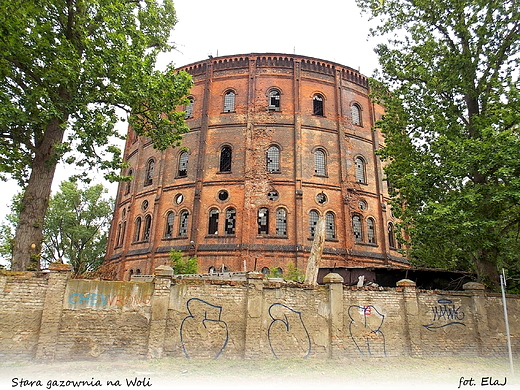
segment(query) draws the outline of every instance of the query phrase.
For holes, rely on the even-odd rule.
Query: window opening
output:
[[[275,201],[279,199],[279,195],[277,191],[273,190],[268,193],[268,199],[271,201]]]
[[[395,241],[394,228],[392,223],[388,223],[388,235],[389,245],[391,248],[395,248]]]
[[[328,199],[325,193],[323,192],[321,192],[316,195],[316,201],[321,205],[325,204],[326,203]]]
[[[144,185],[147,186],[152,184],[153,182],[153,177],[155,161],[152,159],[148,161],[147,168],[145,174],[145,181]]]
[[[315,235],[317,222],[318,222],[319,216],[318,212],[315,210],[311,210],[309,214],[309,222],[310,236],[312,239]]]
[[[228,208],[226,211],[226,219],[225,234],[229,235],[233,235],[235,234],[236,220],[236,210],[233,208]]]
[[[324,114],[324,106],[323,102],[324,100],[322,95],[318,94],[316,94],[313,98],[313,115],[323,116]]]
[[[135,234],[134,239],[137,243],[140,239],[141,229],[141,225],[142,223],[141,217],[137,217],[135,224]]]
[[[326,168],[325,153],[323,150],[319,149],[317,150],[316,150],[314,154],[315,162],[315,174],[321,176],[325,176],[326,174]]]
[[[352,219],[354,238],[356,242],[361,242],[363,241],[362,234],[362,227],[361,220],[360,216],[356,215],[355,214],[352,218]]]
[[[357,104],[353,104],[351,107],[351,111],[352,123],[359,126],[361,125],[361,120],[360,109],[358,105]]]
[[[260,235],[264,235],[268,234],[268,232],[269,212],[267,208],[260,208],[258,212],[258,234]]]
[[[167,215],[166,220],[165,236],[166,238],[170,238],[173,236],[174,222],[174,213],[170,211]]]
[[[234,92],[230,90],[231,91],[227,91],[224,98],[224,112],[231,112],[235,111],[235,94]]]
[[[178,177],[186,177],[187,175],[188,155],[189,154],[185,151],[180,154],[179,158]]]
[[[283,236],[287,236],[287,213],[285,209],[281,208],[279,208],[276,212],[276,235]]]
[[[186,237],[188,233],[188,211],[185,210],[181,212],[180,217],[179,232],[179,236],[184,237]]]
[[[128,175],[130,178],[131,179],[126,182],[126,186],[125,195],[128,195],[131,191],[131,184],[133,177],[133,171],[131,168],[128,173]]]
[[[220,160],[220,172],[230,172],[231,170],[232,156],[232,151],[231,147],[227,146],[225,146],[221,149]]]
[[[363,158],[359,157],[358,156],[355,160],[355,167],[356,181],[359,183],[361,183],[365,184],[366,183],[365,170],[365,162]]]
[[[372,218],[368,218],[367,221],[367,235],[368,243],[375,244],[376,244],[375,224],[374,219]]]
[[[213,235],[219,234],[218,233],[218,227],[219,211],[216,209],[211,209],[209,213],[209,217],[208,234]]]
[[[277,90],[271,90],[269,93],[269,103],[268,107],[269,111],[280,111],[280,92]]]
[[[193,113],[194,99],[190,97],[188,98],[189,102],[186,106],[185,109],[186,112],[185,119],[191,118],[193,115]]]
[[[329,239],[336,239],[335,228],[335,218],[333,213],[331,212],[327,212],[325,218],[326,216],[326,238]]]
[[[280,172],[280,151],[278,147],[276,146],[272,146],[267,150],[266,157],[266,163],[267,171],[270,172]]]
[[[148,241],[150,237],[151,229],[151,222],[152,220],[151,215],[147,215],[145,218],[145,224],[143,237],[143,241]]]
[[[270,273],[270,269],[267,267],[263,267],[261,271],[263,275],[264,274],[266,276],[268,276]]]

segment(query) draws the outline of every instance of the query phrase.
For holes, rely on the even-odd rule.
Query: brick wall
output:
[[[330,273],[325,279],[325,285],[314,287],[263,279],[263,274],[250,273],[242,280],[176,279],[167,267],[158,268],[152,281],[113,282],[70,279],[70,273],[66,268],[58,267],[45,274],[0,275],[0,355],[4,361],[44,360],[106,360],[110,359],[176,357],[213,359],[328,358],[461,355],[466,356],[507,356],[506,338],[501,295],[487,293],[475,284],[468,284],[465,291],[418,291],[411,281],[401,281],[396,288],[367,288],[343,287],[340,275]],[[508,295],[508,306],[513,352],[520,353],[519,296]]]

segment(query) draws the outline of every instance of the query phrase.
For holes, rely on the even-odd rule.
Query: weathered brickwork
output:
[[[407,266],[396,249],[397,243],[388,231],[394,220],[388,207],[388,189],[382,173],[381,163],[375,153],[383,142],[382,134],[373,127],[384,111],[370,100],[367,78],[351,68],[335,63],[294,55],[249,54],[208,59],[182,68],[194,76],[194,84],[190,96],[193,106],[178,108],[190,112],[186,120],[191,132],[183,136],[182,147],[159,152],[144,138],[137,138],[130,129],[124,157],[130,166],[123,173],[134,178],[131,182],[120,184],[107,253],[107,261],[116,266],[119,279],[129,280],[132,274],[152,272],[157,266],[167,263],[169,250],[176,249],[198,257],[201,273],[210,270],[249,271],[277,267],[285,271],[289,262],[304,270],[312,242],[311,227],[318,216],[328,217],[328,232],[322,266]]]
[[[410,281],[401,281],[396,288],[343,287],[339,274],[328,274],[324,280],[325,284],[315,287],[264,279],[262,273],[248,273],[246,280],[230,280],[176,279],[168,268],[161,268],[150,282],[114,282],[73,280],[66,270],[54,269],[43,275],[31,274],[14,276],[0,275],[0,355],[4,361],[103,360],[165,357],[215,359],[330,358],[383,357],[407,355],[427,357],[449,355],[472,356],[507,356],[506,338],[501,297],[470,286],[464,291],[418,291]],[[508,295],[508,302],[511,336],[514,355],[520,354],[519,296]]]

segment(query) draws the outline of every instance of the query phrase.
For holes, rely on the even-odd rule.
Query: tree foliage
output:
[[[177,72],[170,66],[163,72],[155,70],[157,55],[174,47],[169,41],[176,18],[172,0],[139,0],[135,1],[115,0],[28,0],[14,1],[0,0],[2,11],[0,18],[0,157],[0,172],[19,181],[24,190],[24,199],[14,243],[13,266],[19,270],[27,268],[29,258],[40,256],[43,221],[49,198],[56,164],[61,160],[72,163],[88,172],[92,167],[104,169],[108,179],[118,179],[122,162],[120,150],[111,141],[119,136],[114,126],[118,119],[118,109],[128,114],[129,123],[138,135],[149,137],[156,148],[163,150],[179,143],[183,133],[187,131],[183,113],[175,110],[177,106],[184,103],[191,84],[189,74]]]
[[[403,240],[409,243],[409,255],[417,264],[475,270],[482,281],[495,290],[499,286],[497,268],[506,267],[513,272],[519,270],[520,196],[520,96],[519,89],[520,9],[516,0],[385,0],[380,6],[369,0],[357,0],[358,5],[379,22],[374,35],[391,36],[387,43],[378,45],[377,50],[382,70],[372,82],[374,96],[387,110],[379,125],[387,138],[380,154],[386,161],[386,175],[394,190],[392,205],[394,214],[402,220]]]
[[[198,259],[194,256],[184,257],[182,252],[173,249],[169,252],[170,262],[175,274],[196,274],[198,271]]]

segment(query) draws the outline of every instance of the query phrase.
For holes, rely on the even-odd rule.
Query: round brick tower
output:
[[[199,272],[265,270],[275,267],[285,271],[290,262],[305,271],[318,218],[326,219],[326,241],[322,259],[322,267],[363,267],[404,266],[406,262],[397,252],[392,213],[387,206],[387,184],[383,179],[381,163],[375,153],[383,141],[381,133],[374,129],[374,124],[384,111],[370,100],[367,78],[351,68],[335,63],[297,55],[275,54],[248,54],[207,59],[181,68],[194,76],[189,106],[179,108],[187,112],[186,120],[191,131],[184,136],[181,148],[156,151],[145,137],[136,137],[130,129],[124,156],[130,167],[124,173],[134,178],[131,182],[120,183],[107,251],[107,262],[116,264],[119,278],[127,279],[134,274],[150,274],[158,266],[168,262],[168,251],[176,249],[198,257]]]

